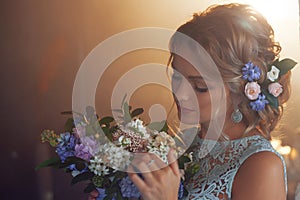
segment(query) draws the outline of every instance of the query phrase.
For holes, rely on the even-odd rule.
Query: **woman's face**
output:
[[[175,55],[172,60],[171,65],[173,69],[172,80],[172,85],[173,95],[176,102],[179,118],[182,123],[191,124],[197,124],[208,125],[211,119],[211,107],[212,109],[211,100],[211,96],[215,92],[221,92],[217,88],[221,87],[217,87],[216,83],[211,82],[209,83],[204,81],[203,77],[199,73],[191,64],[181,57]],[[228,93],[228,89],[226,89],[226,93]],[[198,102],[198,109],[196,106]],[[199,117],[199,111],[200,113],[200,120]]]

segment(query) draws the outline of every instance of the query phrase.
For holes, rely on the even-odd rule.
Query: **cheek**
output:
[[[199,112],[200,110],[201,115],[206,115],[210,113],[211,109],[211,98],[209,94],[209,92],[205,92],[207,93],[199,94],[197,95],[199,107]]]

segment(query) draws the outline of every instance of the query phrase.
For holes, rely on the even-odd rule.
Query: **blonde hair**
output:
[[[274,32],[272,28],[264,17],[250,6],[242,4],[227,4],[223,5],[215,5],[210,7],[203,12],[194,14],[192,19],[178,28],[177,31],[187,35],[201,44],[211,56],[218,68],[224,81],[228,86],[232,99],[237,97],[241,99],[238,105],[236,105],[243,114],[243,120],[247,127],[244,136],[253,129],[257,128],[265,138],[270,139],[270,132],[274,129],[282,115],[283,109],[283,105],[288,99],[290,95],[290,72],[280,78],[279,83],[281,83],[284,91],[279,98],[279,105],[278,109],[274,108],[269,105],[262,111],[253,111],[249,105],[249,101],[244,94],[244,89],[245,81],[241,78],[243,65],[251,61],[260,68],[262,73],[258,83],[264,83],[268,69],[268,65],[278,58],[281,48],[279,44],[274,41]]]

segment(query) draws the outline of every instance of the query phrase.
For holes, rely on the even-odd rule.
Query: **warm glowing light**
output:
[[[293,160],[295,160],[298,156],[299,155],[297,150],[294,148],[293,147],[290,154],[290,158]]]
[[[291,19],[291,18],[295,17],[293,12],[290,11],[295,10],[295,6],[297,6],[297,1],[294,2],[281,0],[271,0],[273,1],[265,0],[240,0],[240,2],[246,3],[251,5],[265,16],[268,20],[272,21],[283,20]]]
[[[277,150],[280,146],[281,148],[281,145],[282,141],[278,139],[272,139],[271,142],[271,146],[272,144],[273,148]]]
[[[292,148],[289,146],[283,146],[279,148],[278,151],[281,155],[287,155],[291,153]]]
[[[277,139],[272,139],[271,142],[271,144],[275,150],[276,150],[282,155],[288,155],[292,152],[292,148],[289,146],[281,146],[282,142],[281,140]]]

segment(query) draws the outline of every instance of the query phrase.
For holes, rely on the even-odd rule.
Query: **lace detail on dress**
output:
[[[235,175],[242,164],[247,158],[256,153],[264,151],[268,151],[273,152],[281,158],[284,166],[284,170],[286,190],[287,190],[286,167],[283,157],[271,146],[270,142],[261,136],[257,135],[240,139],[223,142],[218,142],[210,140],[204,140],[197,138],[194,142],[192,149],[194,158],[194,161],[199,162],[200,166],[200,170],[196,175],[192,177],[187,185],[187,189],[189,192],[187,199],[205,199],[209,200],[224,199],[226,200],[231,199],[231,195],[232,187]]]

